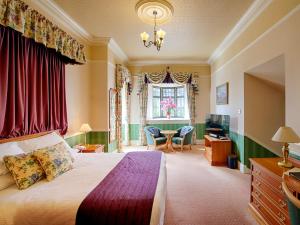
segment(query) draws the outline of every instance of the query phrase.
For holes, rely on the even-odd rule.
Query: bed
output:
[[[11,186],[5,189],[0,191],[0,225],[36,225],[40,224],[57,225],[69,225],[76,224],[76,215],[80,205],[86,197],[110,172],[127,154],[120,153],[81,154],[75,154],[74,168],[58,177],[50,182],[43,180],[24,190],[19,190],[16,185]],[[166,195],[166,177],[165,156],[162,155],[160,163],[159,174],[152,207],[150,225],[162,225],[164,220],[165,203]]]

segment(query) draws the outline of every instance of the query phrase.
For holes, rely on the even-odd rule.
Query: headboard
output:
[[[54,130],[52,131],[47,131],[34,134],[27,135],[11,138],[4,139],[0,139],[0,144],[11,142],[21,141],[35,138],[43,136],[50,133],[55,132],[59,134],[59,131],[58,130]]]

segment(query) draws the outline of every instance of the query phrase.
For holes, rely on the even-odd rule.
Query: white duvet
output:
[[[125,155],[118,153],[100,154],[77,154],[73,169],[58,177],[50,182],[43,180],[24,190],[18,190],[15,185],[4,190],[0,191],[0,225],[75,225],[76,214],[79,206],[84,199],[99,183],[116,165]],[[150,225],[163,225],[165,207],[166,189],[166,176],[165,157],[163,156],[161,162],[161,168],[154,200]]]

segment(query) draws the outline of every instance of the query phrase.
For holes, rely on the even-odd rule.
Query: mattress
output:
[[[0,225],[38,225],[42,224],[49,225],[70,225],[75,224],[77,210],[83,200],[119,162],[123,158],[125,154],[119,153],[100,154],[94,153],[89,154],[76,154],[76,158],[74,164],[74,168],[50,182],[43,180],[24,190],[20,190],[14,185],[4,190],[0,191]],[[156,190],[153,204],[150,225],[162,225],[164,220],[166,193],[166,169],[165,156],[162,154],[160,171]]]

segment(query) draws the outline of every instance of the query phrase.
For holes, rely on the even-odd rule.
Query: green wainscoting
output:
[[[154,126],[160,128],[162,130],[176,130],[184,126],[186,126],[189,124],[148,124],[148,126]]]
[[[246,136],[244,138],[244,147],[245,163],[244,163],[249,169],[250,167],[250,163],[249,158],[256,158],[273,157],[278,157],[277,155],[273,153],[269,150],[261,145],[257,143],[253,140]]]
[[[129,124],[129,139],[133,141],[135,141],[139,140],[139,135],[140,125],[138,124]],[[148,124],[157,127],[164,130],[175,130],[183,126],[189,125],[187,124]],[[197,139],[199,140],[204,138],[205,128],[205,124],[199,123],[198,122],[195,126],[196,138]]]
[[[195,126],[196,135],[196,139],[199,140],[204,139],[205,131],[205,124],[201,124],[197,123]]]
[[[87,134],[87,143],[90,144],[103,144],[104,146],[104,151],[107,152],[112,152],[116,150],[117,148],[117,141],[113,141],[112,143],[109,143],[109,132],[107,131],[92,131],[88,133]],[[79,134],[67,138],[65,139],[70,146],[72,147],[75,145],[79,144],[84,143],[84,134]]]
[[[233,143],[233,149],[236,154],[237,154],[240,162],[250,168],[250,163],[249,158],[256,158],[273,157],[277,157],[277,155],[273,153],[269,150],[256,142],[250,138],[246,136],[238,134],[238,133],[231,131],[230,132],[230,138],[232,139]]]
[[[238,156],[240,162],[244,164],[244,136],[232,131],[230,131],[229,134],[231,141],[232,139],[233,145],[233,150]]]
[[[295,154],[292,152],[290,152],[289,156],[298,160],[300,160],[300,155]]]
[[[129,140],[135,141],[139,140],[139,133],[140,125],[138,124],[129,124]]]
[[[84,143],[85,141],[85,135],[83,134],[77,134],[79,135],[70,136],[72,137],[65,138],[65,141],[72,147],[78,144]]]

